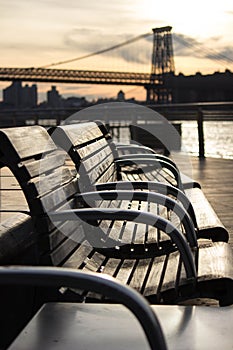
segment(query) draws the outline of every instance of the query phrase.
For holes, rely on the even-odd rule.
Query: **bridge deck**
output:
[[[44,82],[76,83],[97,84],[109,84],[132,85],[143,86],[146,84],[150,84],[150,73],[119,72],[110,71],[82,70],[60,69],[52,69],[36,68],[30,67],[32,68],[0,68],[0,80],[5,81],[10,81],[19,80],[23,81]]]

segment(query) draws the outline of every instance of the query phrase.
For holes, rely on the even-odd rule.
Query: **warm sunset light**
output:
[[[197,38],[206,38],[210,36],[222,33],[226,31],[230,23],[232,14],[232,3],[230,0],[216,1],[208,1],[198,0],[191,2],[185,0],[167,1],[163,4],[152,0],[146,0],[142,1],[136,1],[135,6],[138,17],[150,21],[162,21],[159,23],[163,23],[166,21],[173,26],[174,30],[180,33],[193,36]]]
[[[0,0],[0,287],[0,350],[86,349],[91,350],[233,350],[233,50],[233,0]]]
[[[231,35],[233,28],[233,5],[231,0],[224,0],[216,2],[210,0],[190,2],[182,0],[175,1],[157,2],[151,0],[137,1],[128,0],[115,2],[111,2],[103,0],[97,2],[93,0],[89,1],[61,0],[33,0],[29,1],[1,0],[0,24],[2,34],[0,38],[1,52],[0,67],[41,67],[60,62],[72,62],[54,66],[61,69],[76,69],[110,71],[150,72],[151,68],[152,44],[152,36],[148,37],[97,56],[76,61],[72,59],[81,57],[114,46],[145,33],[152,32],[152,28],[167,26],[172,26],[175,68],[176,74],[182,73],[186,75],[194,74],[198,71],[204,74],[211,74],[217,71],[233,70],[233,47]],[[75,85],[69,86],[60,84],[59,91],[67,97],[72,95],[85,96],[89,99],[101,97],[115,97],[119,90],[119,86],[95,86]],[[145,98],[145,90],[141,88],[133,88],[125,85],[124,90],[127,97]],[[46,84],[39,84],[40,99],[44,99],[44,93],[51,87]],[[0,89],[4,88],[9,84],[1,81]]]

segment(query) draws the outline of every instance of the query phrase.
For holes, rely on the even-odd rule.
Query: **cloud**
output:
[[[63,40],[65,45],[69,50],[76,51],[78,50],[86,54],[90,54],[110,48],[136,37],[131,34],[127,33],[123,34],[109,34],[104,30],[97,28],[95,30],[87,28],[75,28],[65,34]],[[112,50],[102,54],[103,55],[113,55],[122,59],[127,62],[134,62],[143,64],[148,63],[148,59],[152,58],[151,57],[152,49],[152,41],[147,38],[139,39],[141,48],[138,48],[137,41]]]
[[[216,42],[221,42],[221,36],[216,36],[208,39],[208,47],[206,44],[199,41],[192,37],[181,34],[173,33],[174,50],[175,56],[189,56],[208,59],[215,61],[224,61],[229,63],[233,63],[233,46],[229,47],[230,46],[224,47],[220,47],[217,49],[212,49],[212,45],[213,47]]]

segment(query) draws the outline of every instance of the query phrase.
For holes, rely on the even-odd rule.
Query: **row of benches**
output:
[[[17,179],[25,195],[29,208],[28,213],[33,224],[33,229],[26,229],[30,234],[16,245],[20,252],[20,260],[14,259],[13,263],[53,266],[60,266],[108,274],[137,290],[152,303],[176,303],[182,300],[197,297],[207,297],[218,299],[221,305],[231,304],[233,300],[233,256],[231,247],[227,244],[228,234],[204,196],[199,186],[191,179],[184,177],[170,160],[160,155],[145,153],[146,149],[138,148],[138,156],[121,156],[107,131],[101,123],[90,122],[53,128],[48,132],[40,126],[4,129],[0,130],[0,164],[9,168]],[[53,292],[62,300],[100,300],[98,295],[82,290],[64,288]],[[24,212],[25,220],[25,225],[28,219]]]

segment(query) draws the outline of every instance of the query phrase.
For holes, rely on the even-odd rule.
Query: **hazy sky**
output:
[[[217,71],[223,71],[227,68],[233,71],[233,0],[197,0],[193,1],[181,0],[143,0],[120,0],[116,1],[100,0],[0,0],[0,25],[1,67],[39,67],[74,58],[112,46],[144,33],[150,32],[152,28],[170,25],[172,29],[174,49],[175,73],[194,74],[199,71],[205,74]],[[125,47],[94,58],[56,66],[58,68],[79,69],[149,71],[152,51],[152,36]],[[76,95],[85,96],[89,98],[100,96],[114,96],[122,88],[126,93],[127,98],[139,95],[143,88],[80,85],[55,85],[64,96]],[[38,84],[38,88],[42,92],[50,89],[51,84]],[[10,83],[4,82],[0,84],[0,90]]]

